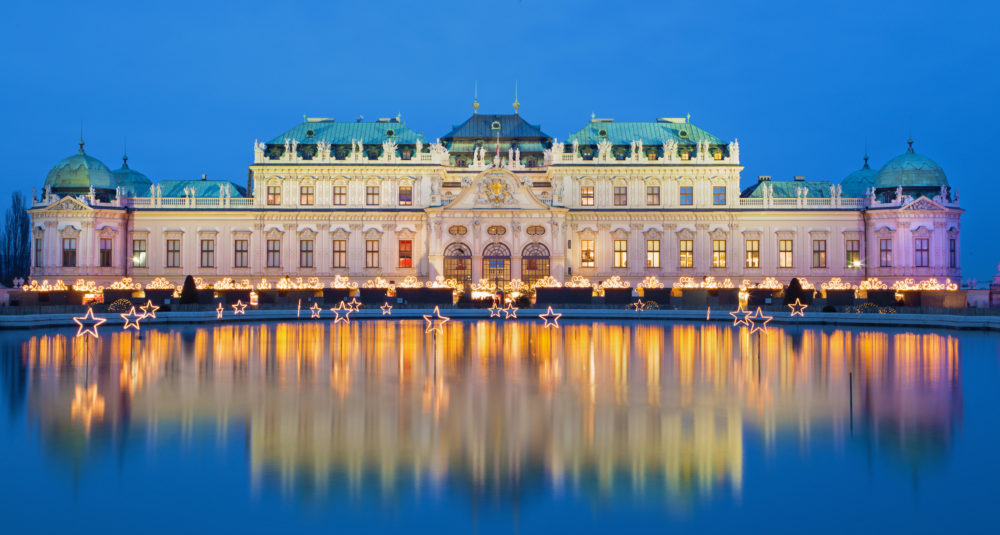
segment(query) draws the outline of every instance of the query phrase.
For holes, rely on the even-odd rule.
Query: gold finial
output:
[[[513,105],[515,113],[516,114],[518,114],[519,107],[520,105],[518,101],[517,94],[517,82],[515,82],[515,99]]]
[[[479,103],[478,102],[478,83],[476,80],[474,87],[474,100],[473,105],[474,111],[474,115],[478,114]]]

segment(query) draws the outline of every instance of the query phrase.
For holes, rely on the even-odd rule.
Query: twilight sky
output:
[[[995,203],[988,173],[995,152],[1000,86],[1000,38],[993,24],[1000,12],[993,2],[776,2],[603,2],[599,1],[329,2],[171,2],[149,7],[140,2],[11,2],[0,19],[0,155],[5,163],[0,180],[0,207],[6,207],[11,190],[41,189],[46,173],[58,160],[75,152],[81,121],[89,153],[116,169],[127,137],[130,165],[154,179],[222,178],[245,184],[254,139],[268,139],[299,122],[304,114],[349,120],[400,115],[409,126],[433,140],[470,115],[475,81],[484,113],[509,113],[517,80],[522,115],[559,140],[584,125],[593,113],[621,121],[691,114],[692,122],[726,140],[740,139],[744,187],[762,174],[837,181],[861,166],[866,138],[874,167],[903,152],[911,132],[917,149],[943,166],[963,205],[963,274],[984,281],[995,273],[1000,252],[992,245]]]

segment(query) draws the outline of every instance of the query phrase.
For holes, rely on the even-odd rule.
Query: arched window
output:
[[[483,256],[483,278],[487,279],[495,283],[501,287],[510,282],[511,256],[509,248],[503,243],[495,242],[490,244],[484,249]]]
[[[522,281],[529,285],[535,281],[550,274],[550,254],[548,249],[545,245],[535,242],[527,244],[522,252],[522,270],[521,277]]]
[[[444,250],[444,275],[445,279],[452,278],[459,282],[466,283],[471,282],[471,250],[467,245],[460,243],[452,243]]]

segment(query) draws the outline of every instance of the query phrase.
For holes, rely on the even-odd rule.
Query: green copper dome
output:
[[[843,179],[841,183],[842,191],[842,196],[848,198],[859,198],[864,197],[867,190],[875,185],[876,178],[878,173],[870,167],[868,161],[869,159],[867,155],[864,158],[864,163],[863,167],[853,172]]]
[[[123,159],[122,167],[112,172],[115,187],[119,187],[123,188],[125,196],[130,197],[140,196],[148,193],[152,184],[151,180],[143,174],[130,168],[127,163],[127,154]]]
[[[44,184],[47,187],[51,187],[54,192],[86,192],[92,186],[96,189],[114,190],[114,184],[111,172],[102,162],[84,153],[82,140],[78,153],[62,160],[49,171]]]
[[[913,140],[909,140],[909,147],[905,153],[892,159],[883,166],[878,173],[875,184],[875,188],[896,188],[900,185],[904,188],[926,188],[933,189],[949,185],[946,176],[942,168],[928,157],[915,153],[912,147]]]

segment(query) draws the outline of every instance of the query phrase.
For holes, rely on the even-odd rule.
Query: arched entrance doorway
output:
[[[550,256],[548,248],[543,244],[535,242],[525,246],[522,252],[521,269],[521,277],[523,282],[529,286],[539,279],[550,275]]]
[[[483,278],[495,283],[500,288],[505,288],[510,281],[511,265],[511,254],[509,248],[503,243],[496,242],[490,244],[484,249],[483,256]]]
[[[470,284],[472,279],[471,268],[471,250],[467,245],[460,243],[452,243],[445,248],[444,255],[444,277],[447,279],[452,278],[466,286]]]

